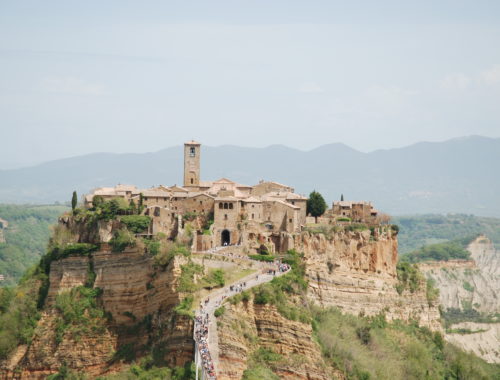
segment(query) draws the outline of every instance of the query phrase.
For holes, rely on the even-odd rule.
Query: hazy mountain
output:
[[[233,146],[202,147],[202,178],[207,180],[226,177],[242,183],[253,184],[260,179],[274,180],[295,186],[296,191],[306,194],[315,189],[323,193],[329,203],[343,193],[346,199],[361,200],[372,200],[378,209],[394,214],[459,212],[488,216],[500,216],[500,139],[473,136],[436,143],[424,142],[402,148],[363,153],[342,144],[328,144],[306,152],[279,145],[275,145],[264,148],[249,148]],[[182,148],[178,146],[152,153],[136,154],[121,154],[99,153],[48,162],[40,165],[21,169],[0,171],[0,202],[43,202],[68,201],[74,189],[82,194],[97,186],[110,186],[119,183],[130,183],[145,187],[161,184],[182,184]]]

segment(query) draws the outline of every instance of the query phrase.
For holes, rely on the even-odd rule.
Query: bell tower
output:
[[[192,140],[188,142],[184,143],[184,187],[199,186],[200,178],[200,150],[201,144]]]

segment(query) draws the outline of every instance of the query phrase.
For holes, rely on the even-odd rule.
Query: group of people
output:
[[[204,313],[203,309],[201,309],[201,314],[195,317],[195,338],[198,345],[198,348],[202,363],[201,363],[205,373],[210,380],[216,379],[216,375],[214,366],[213,361],[210,354],[208,346],[208,333],[209,317],[208,313]]]
[[[208,341],[209,323],[210,319],[209,315],[206,311],[206,308],[210,301],[208,297],[205,300],[200,302],[200,308],[198,314],[195,318],[195,339],[197,343],[199,352],[201,359],[204,372],[209,380],[216,380],[216,373],[213,361],[209,351]],[[268,266],[267,273],[276,276],[277,273],[282,273],[286,272],[291,268],[288,264],[279,262],[272,270]],[[247,282],[240,282],[242,283],[231,285],[229,287],[229,292],[233,292],[238,293],[243,291],[247,286]],[[227,297],[227,294],[222,294],[215,304],[215,308],[221,306],[224,301]],[[256,274],[255,280],[259,280],[259,274]],[[263,269],[264,274],[267,269]]]

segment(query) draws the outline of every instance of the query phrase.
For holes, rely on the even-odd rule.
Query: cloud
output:
[[[500,65],[494,65],[493,67],[480,73],[479,77],[479,81],[484,84],[488,85],[492,85],[500,83]]]
[[[440,87],[444,89],[451,90],[464,90],[470,86],[472,79],[466,75],[462,73],[452,73],[443,78],[440,83]]]
[[[306,82],[302,84],[299,89],[299,92],[304,93],[320,93],[324,92],[323,88],[320,87],[317,83],[313,82]]]
[[[97,83],[92,83],[76,77],[71,77],[67,76],[65,77],[47,77],[42,80],[42,86],[46,91],[54,93],[70,94],[75,95],[94,95],[96,96],[104,94],[106,88],[102,85]]]

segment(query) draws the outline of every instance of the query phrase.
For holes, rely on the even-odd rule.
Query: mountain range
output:
[[[201,167],[201,179],[208,180],[226,177],[238,182],[253,185],[261,179],[271,180],[291,185],[298,192],[306,195],[313,190],[321,192],[329,204],[344,194],[345,200],[371,200],[380,211],[396,215],[419,213],[461,213],[500,217],[500,139],[474,136],[439,142],[423,142],[401,148],[363,153],[339,143],[324,145],[309,151],[303,151],[280,145],[273,145],[263,148],[251,148],[228,145],[215,147],[202,146]],[[134,184],[140,187],[149,187],[161,184],[167,185],[182,184],[183,166],[183,151],[181,146],[175,146],[151,153],[131,154],[98,153],[57,160],[30,167],[12,170],[0,170],[0,203],[51,203],[57,201],[68,201],[74,189],[81,195],[98,186],[113,186],[119,183]]]

